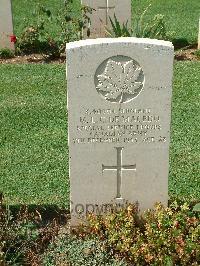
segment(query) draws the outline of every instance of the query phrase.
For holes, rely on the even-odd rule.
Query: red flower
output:
[[[14,35],[10,35],[10,41],[16,43],[17,41],[17,37]]]

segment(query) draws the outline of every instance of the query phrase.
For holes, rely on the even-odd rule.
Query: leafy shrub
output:
[[[14,52],[11,50],[7,48],[2,48],[4,49],[0,49],[0,58],[5,59],[11,58],[14,57]]]
[[[108,252],[104,247],[104,243],[96,239],[89,239],[83,240],[78,238],[74,236],[70,236],[69,234],[61,234],[54,243],[50,245],[48,250],[43,257],[43,265],[49,266],[62,265],[69,265],[65,263],[75,266],[98,266],[102,265],[107,266],[126,266],[126,263],[113,258],[112,254]]]
[[[186,38],[177,38],[179,39],[175,38],[171,38],[173,39],[171,40],[175,48],[175,49],[179,49],[185,47],[190,45],[188,44],[190,44]]]
[[[200,203],[198,203],[194,206],[193,211],[196,212],[200,212]],[[200,50],[199,51],[200,53]],[[199,55],[200,55],[200,54],[199,53]]]
[[[145,24],[144,20],[147,12],[151,5],[149,5],[143,12],[142,14],[137,16],[136,19],[135,24],[132,28],[128,29],[128,21],[125,23],[122,24],[122,26],[115,15],[113,21],[110,17],[111,26],[111,30],[107,29],[107,33],[112,37],[134,37],[147,38],[166,39],[167,37],[166,28],[164,18],[164,16],[160,14],[155,15],[153,19],[154,20],[149,21]]]
[[[74,0],[70,0],[66,1],[66,0],[64,2],[64,9],[60,10],[56,17],[55,16],[56,22],[60,27],[60,31],[58,34],[58,39],[62,45],[61,46],[62,52],[64,52],[66,43],[73,41],[79,40],[83,38],[83,31],[84,29],[88,30],[88,25],[90,25],[90,19],[89,15],[92,13],[93,9],[87,6],[83,5],[80,6],[80,10],[77,12],[81,15],[78,17],[74,14],[73,5]]]
[[[199,59],[200,57],[200,49],[199,49],[195,51],[194,53]]]
[[[55,218],[52,222],[45,225],[43,221],[42,223],[40,212],[36,210],[30,212],[26,206],[21,206],[21,208],[12,212],[9,207],[3,204],[3,197],[0,193],[0,265],[39,265],[40,259],[39,254],[43,252],[43,251],[54,238],[58,233],[59,228],[58,223]]]
[[[117,18],[115,14],[114,15],[114,20],[113,20],[110,18],[109,18],[111,23],[111,27],[112,27],[110,31],[107,27],[106,29],[106,33],[107,32],[109,36],[114,38],[117,37],[131,37],[132,35],[132,29],[131,31],[128,27],[128,21],[125,23],[124,23],[121,25]]]
[[[48,44],[49,43],[41,39],[41,33],[43,30],[43,29],[37,26],[29,26],[24,29],[20,37],[18,38],[17,47],[18,52],[28,53],[43,52],[44,49]]]
[[[143,38],[162,39],[167,39],[167,35],[165,26],[164,17],[163,15],[159,14],[157,14],[153,19],[152,21],[151,21],[143,27],[139,26],[139,22],[137,25],[135,29],[129,29],[128,26],[128,21],[124,23],[121,25],[116,16],[114,14],[114,19],[113,21],[110,17],[111,26],[111,30],[107,29],[107,32],[110,37],[134,37]]]
[[[88,224],[79,228],[78,235],[84,239],[89,237],[88,235],[97,237],[104,242],[107,249],[120,257],[124,257],[132,265],[199,265],[200,261],[200,225],[199,221],[200,215],[192,211],[192,208],[185,203],[180,206],[179,207],[176,201],[168,208],[164,208],[161,204],[157,204],[154,210],[148,210],[140,216],[137,211],[137,208],[131,205],[125,209],[118,212],[114,212],[109,215],[103,216],[97,216],[91,213],[88,217]]]
[[[24,29],[21,34],[17,39],[17,51],[20,53],[33,53],[37,52],[41,53],[45,51],[45,50],[48,45],[48,40],[46,36],[46,31],[45,27],[47,22],[50,20],[52,15],[50,10],[46,9],[43,5],[37,4],[34,10],[33,11],[33,16],[35,20],[30,26],[28,19],[24,21],[27,25]]]
[[[77,40],[82,39],[82,33],[83,29],[87,27],[87,25],[90,20],[88,14],[92,12],[92,9],[86,6],[81,5],[79,13],[83,15],[78,17],[74,15],[73,8],[73,4],[74,0],[65,0],[63,7],[55,16],[49,9],[42,5],[38,4],[33,12],[34,13],[35,21],[30,26],[28,21],[26,21],[27,26],[24,29],[21,35],[17,40],[17,47],[18,53],[42,53],[45,57],[47,56],[52,59],[59,58],[61,54],[65,51],[65,46],[68,42]],[[49,32],[49,27],[48,23],[49,21],[53,24],[58,24],[60,31],[59,29],[54,38]]]

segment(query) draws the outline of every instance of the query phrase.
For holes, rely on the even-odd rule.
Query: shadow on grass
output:
[[[50,223],[54,220],[56,220],[59,225],[63,225],[67,224],[70,218],[70,211],[66,209],[62,209],[60,208],[56,205],[23,205],[19,204],[21,205],[9,205],[8,207],[13,217],[17,217],[19,214],[20,213],[34,213],[40,217],[41,222],[41,226],[44,226]],[[2,206],[6,207],[5,205]]]
[[[175,50],[190,46],[192,46],[195,44],[190,44],[188,40],[185,38],[174,38],[172,41],[172,42],[174,46]]]
[[[41,256],[47,251],[49,244],[53,243],[58,235],[61,227],[68,227],[70,215],[68,210],[62,209],[55,205],[6,205],[3,201],[3,195],[0,193],[0,265],[37,265],[41,265]]]

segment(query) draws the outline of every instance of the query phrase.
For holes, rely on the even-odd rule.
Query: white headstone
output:
[[[5,48],[14,49],[14,43],[10,41],[10,36],[13,35],[13,27],[12,14],[11,1],[9,0],[0,0],[0,49]]]
[[[129,202],[138,202],[141,210],[152,207],[157,202],[161,202],[166,205],[168,200],[168,181],[169,159],[170,125],[173,59],[173,47],[170,42],[146,39],[128,38],[86,40],[67,44],[67,73],[68,95],[69,160],[70,176],[71,204],[72,226],[80,214],[84,215],[89,211],[99,212],[103,206],[111,204]]]
[[[111,25],[109,17],[114,18],[114,13],[121,24],[126,23],[128,20],[128,25],[130,28],[131,24],[131,0],[82,0],[82,4],[86,6],[88,6],[94,9],[91,16],[90,15],[91,23],[91,30],[90,28],[91,33],[90,38],[92,38],[105,37],[106,33],[105,28],[106,25],[109,29]],[[84,32],[84,37],[87,38],[86,32]]]

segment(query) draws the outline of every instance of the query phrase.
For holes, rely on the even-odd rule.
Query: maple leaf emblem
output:
[[[104,71],[101,75],[97,75],[98,82],[97,89],[104,97],[108,101],[121,103],[126,102],[134,98],[138,95],[142,88],[143,82],[139,78],[141,74],[143,74],[142,70],[140,66],[135,64],[133,60],[125,62],[117,62],[111,59],[109,59],[106,66]]]

